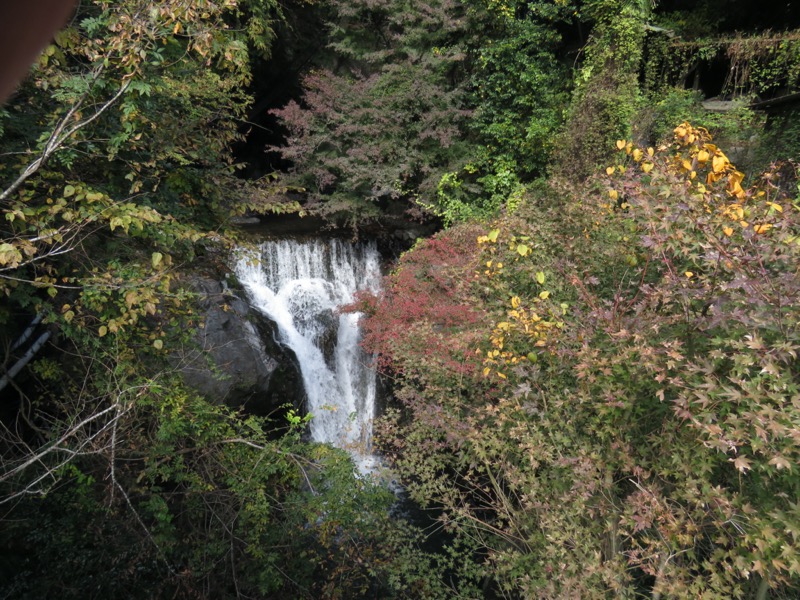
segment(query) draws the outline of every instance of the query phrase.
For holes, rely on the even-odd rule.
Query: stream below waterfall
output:
[[[338,314],[338,308],[353,301],[357,292],[365,290],[377,292],[381,283],[380,257],[374,243],[356,244],[334,239],[283,239],[266,241],[260,244],[256,252],[241,251],[234,271],[247,292],[251,304],[276,324],[280,343],[291,349],[297,357],[307,400],[307,411],[311,413],[310,432],[312,440],[349,450],[362,474],[377,468],[378,460],[371,452],[372,424],[375,415],[376,377],[373,358],[360,349],[359,314]]]

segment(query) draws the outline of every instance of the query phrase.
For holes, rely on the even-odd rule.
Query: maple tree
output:
[[[504,593],[541,597],[644,593],[652,597],[702,595],[713,598],[787,596],[797,589],[796,508],[797,420],[796,322],[798,219],[786,168],[769,170],[750,187],[706,131],[684,123],[674,130],[674,143],[646,148],[619,139],[614,162],[604,171],[592,195],[525,204],[468,241],[473,229],[450,230],[443,239],[461,239],[459,248],[425,270],[445,275],[462,263],[474,269],[459,297],[466,311],[487,311],[489,317],[453,328],[438,326],[433,312],[417,311],[413,327],[392,327],[396,313],[370,312],[366,331],[386,333],[377,348],[392,354],[399,410],[386,414],[381,440],[419,502],[444,509],[443,521],[487,558],[482,570]],[[417,336],[424,330],[443,348],[457,348],[467,330],[474,345],[469,370],[443,370],[421,352]],[[390,278],[388,306],[403,307],[406,270],[421,276],[413,251]]]

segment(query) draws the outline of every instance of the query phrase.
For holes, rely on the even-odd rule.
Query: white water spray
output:
[[[316,241],[277,240],[262,243],[257,256],[245,253],[237,260],[236,273],[250,296],[252,304],[277,324],[280,341],[294,351],[298,360],[308,402],[308,410],[313,416],[310,425],[312,440],[350,450],[363,472],[370,470],[376,461],[370,454],[376,391],[376,377],[371,358],[359,346],[358,314],[336,314],[336,308],[354,301],[355,292],[365,290],[377,291],[380,284],[379,256],[374,244],[355,245],[335,239]]]

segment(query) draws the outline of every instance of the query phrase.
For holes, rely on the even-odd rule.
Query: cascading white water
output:
[[[374,462],[370,454],[372,423],[375,409],[376,377],[371,358],[359,346],[358,314],[337,314],[336,309],[353,301],[356,292],[363,290],[377,291],[380,284],[379,256],[374,244],[351,244],[337,239],[300,241],[288,240],[267,241],[261,245],[257,256],[243,252],[237,261],[236,273],[250,296],[252,304],[277,324],[281,342],[293,350],[298,360],[308,402],[308,410],[313,416],[310,425],[312,439],[350,450],[363,472],[369,470]]]

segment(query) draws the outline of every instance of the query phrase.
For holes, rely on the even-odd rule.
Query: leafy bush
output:
[[[390,414],[383,426],[383,445],[407,477],[415,498],[444,507],[444,520],[486,555],[485,572],[502,591],[537,597],[596,596],[636,594],[738,598],[774,591],[778,597],[790,597],[800,586],[797,542],[798,444],[798,320],[800,218],[783,169],[771,169],[748,190],[743,187],[744,176],[711,141],[707,130],[684,124],[676,129],[674,145],[644,149],[618,140],[616,158],[603,177],[565,199],[554,190],[495,223],[473,246],[473,285],[459,297],[487,315],[474,351],[483,371],[447,375],[428,359],[411,351],[400,327],[393,347],[401,411]],[[377,331],[385,314],[378,308],[367,327]],[[419,315],[413,334],[416,340],[428,317]]]

